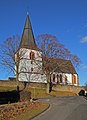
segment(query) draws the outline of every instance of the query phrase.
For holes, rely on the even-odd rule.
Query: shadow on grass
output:
[[[16,90],[14,90],[10,91],[0,92],[0,104],[14,103],[19,101],[20,99],[20,92]]]

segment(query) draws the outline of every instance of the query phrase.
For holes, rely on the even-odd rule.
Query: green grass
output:
[[[16,87],[4,86],[0,86],[0,91],[5,91],[16,90]]]

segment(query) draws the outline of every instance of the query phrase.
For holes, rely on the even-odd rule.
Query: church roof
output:
[[[73,74],[77,74],[75,69],[71,61],[69,60],[61,59],[57,59],[58,68],[54,71],[58,72],[57,71],[64,73],[68,73],[71,74],[69,73]]]
[[[36,45],[34,37],[32,28],[30,20],[28,15],[27,15],[25,24],[24,29],[23,31],[21,40],[19,48],[25,48],[35,50],[40,50],[36,47],[38,46]]]
[[[62,73],[75,74],[77,74],[75,69],[71,61],[69,60],[67,60],[59,58],[49,58],[43,57],[43,61],[46,61],[44,67],[46,68],[48,65],[51,72],[52,69],[52,71]]]

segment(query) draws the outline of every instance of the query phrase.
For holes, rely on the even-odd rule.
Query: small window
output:
[[[34,52],[30,52],[30,59],[33,60],[35,59],[35,53]]]
[[[33,68],[31,68],[31,73],[33,70]]]
[[[33,61],[31,61],[31,64],[33,64]]]

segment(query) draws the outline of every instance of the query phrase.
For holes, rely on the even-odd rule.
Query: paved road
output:
[[[54,98],[44,99],[43,100],[43,101],[48,102],[51,104],[50,108],[46,111],[35,118],[32,120],[87,120],[87,100],[82,97],[58,97],[56,98],[55,96]],[[42,101],[41,99],[40,101]]]

